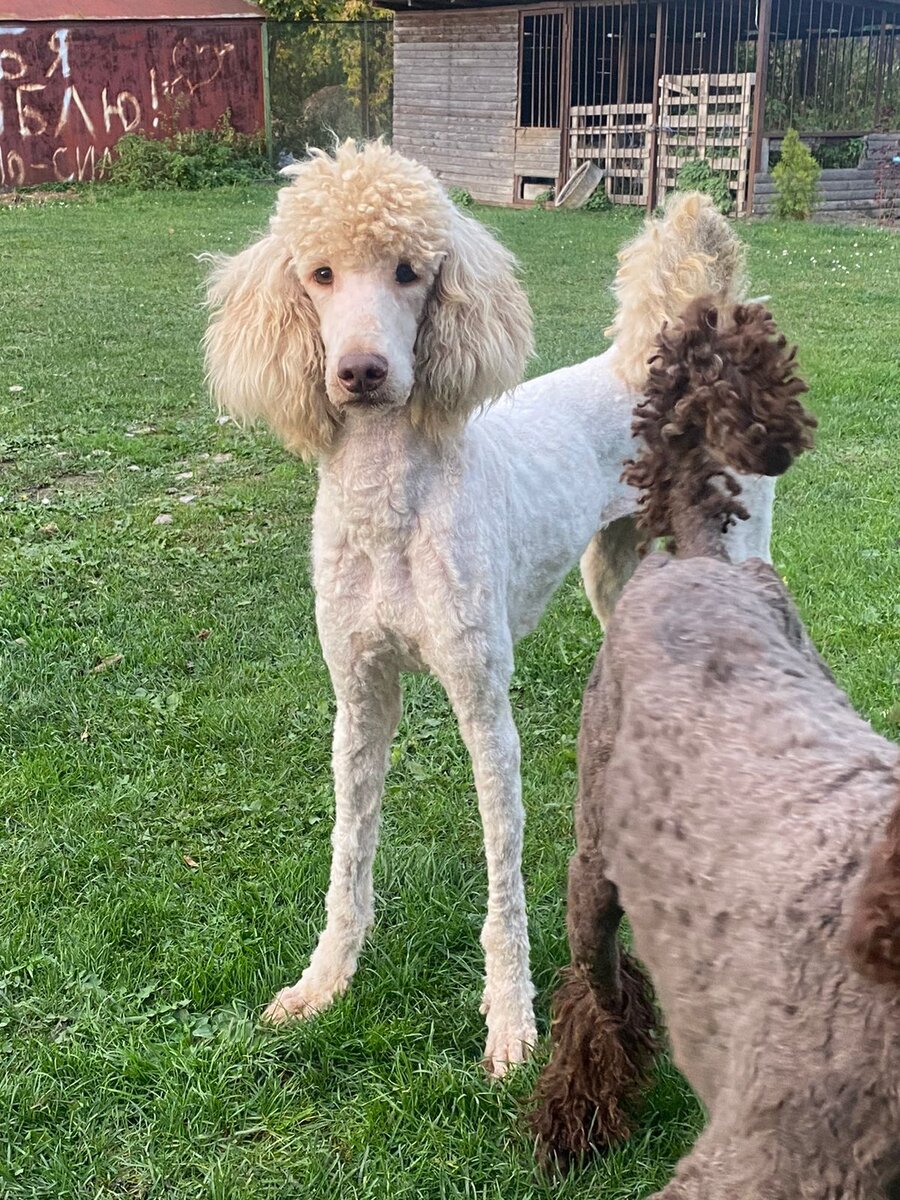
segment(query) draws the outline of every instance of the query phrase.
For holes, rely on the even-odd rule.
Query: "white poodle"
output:
[[[727,304],[740,284],[740,253],[726,222],[699,195],[682,196],[623,253],[616,288],[620,303],[613,347],[600,357],[516,387],[532,347],[529,305],[516,280],[514,259],[481,225],[455,208],[430,172],[379,143],[359,147],[347,142],[331,156],[315,151],[280,193],[268,234],[237,256],[219,259],[209,289],[213,313],[206,337],[207,370],[214,397],[235,418],[264,420],[291,450],[319,461],[320,484],[313,522],[313,560],[318,630],[337,700],[333,747],[336,811],[326,927],[300,982],[279,992],[266,1013],[275,1021],[316,1013],[347,989],[373,915],[372,871],[389,749],[401,713],[401,671],[431,671],[445,687],[472,760],[488,860],[488,911],[481,938],[486,960],[487,1067],[497,1076],[524,1057],[535,1040],[525,902],[520,867],[523,832],[518,736],[508,696],[515,640],[533,629],[557,586],[580,556],[588,594],[601,620],[636,562],[630,518],[637,498],[619,479],[631,447],[631,416],[659,328],[700,294]],[[733,557],[768,556],[772,482],[752,480],[744,490],[753,516],[731,535]]]

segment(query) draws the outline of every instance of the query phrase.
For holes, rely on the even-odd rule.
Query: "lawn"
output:
[[[377,876],[379,919],[350,995],[313,1023],[278,1032],[260,1029],[256,1014],[276,988],[297,978],[321,924],[329,858],[331,694],[315,636],[307,551],[315,471],[291,460],[268,438],[217,423],[204,394],[198,344],[203,328],[198,251],[238,248],[263,226],[274,195],[261,187],[217,194],[98,197],[38,207],[0,208],[0,643],[3,713],[0,806],[5,840],[0,858],[0,1195],[5,1197],[408,1200],[639,1197],[661,1185],[698,1128],[698,1110],[674,1071],[664,1070],[634,1141],[579,1177],[552,1187],[536,1176],[520,1114],[536,1070],[529,1066],[498,1087],[482,1077],[479,931],[485,900],[480,827],[467,759],[441,691],[430,680],[412,679],[389,782]],[[786,331],[798,341],[821,426],[818,448],[784,479],[776,512],[775,555],[822,650],[860,710],[893,737],[900,727],[900,241],[885,230],[754,224],[745,227],[754,293],[768,293]],[[522,738],[527,825],[525,861],[539,1016],[544,1026],[554,969],[564,961],[564,874],[570,847],[579,697],[598,644],[598,631],[574,576],[519,653],[513,696]],[[535,374],[589,355],[602,345],[616,245],[634,229],[633,216],[492,211],[484,215],[521,257],[537,320]]]

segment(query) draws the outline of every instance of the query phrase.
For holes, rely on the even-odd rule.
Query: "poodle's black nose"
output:
[[[342,386],[351,394],[358,395],[376,391],[388,376],[388,362],[383,356],[369,353],[356,353],[342,356],[338,364],[337,376]]]

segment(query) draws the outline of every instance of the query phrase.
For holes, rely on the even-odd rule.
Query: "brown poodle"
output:
[[[674,1057],[708,1110],[707,1127],[659,1196],[671,1200],[866,1200],[900,1196],[900,786],[897,749],[857,716],[814,649],[778,575],[760,560],[732,566],[723,555],[722,528],[743,513],[732,470],[778,474],[811,442],[812,421],[796,397],[806,389],[768,313],[754,305],[721,312],[701,303],[661,337],[647,398],[637,409],[635,427],[646,448],[627,476],[642,493],[646,534],[673,537],[675,553],[650,555],[625,588],[586,692],[580,738],[580,788],[568,891],[569,969],[554,1000],[553,1056],[539,1083],[534,1125],[543,1154],[563,1163],[628,1134],[628,1114],[649,1071],[655,1049],[653,1008],[643,973],[616,941],[624,910],[669,1029]]]

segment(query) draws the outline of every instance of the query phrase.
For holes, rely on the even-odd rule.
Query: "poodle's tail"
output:
[[[660,332],[644,398],[636,407],[633,432],[645,445],[636,462],[627,463],[624,479],[641,493],[639,522],[649,538],[671,536],[680,555],[724,555],[722,535],[734,519],[748,517],[738,497],[741,488],[730,471],[773,476],[783,473],[800,453],[811,446],[815,418],[805,410],[797,397],[809,389],[795,373],[795,348],[789,350],[770,314],[759,303],[719,308],[707,297],[692,302],[680,320]]]
[[[648,374],[648,364],[661,329],[681,317],[690,303],[703,295],[718,306],[735,303],[741,298],[744,281],[743,249],[731,226],[708,197],[696,192],[672,194],[662,218],[648,221],[639,235],[619,253],[619,271],[613,288],[618,300],[618,311],[606,334],[614,338],[614,371],[633,392],[644,392]]]
[[[875,848],[857,903],[852,923],[850,947],[853,961],[859,971],[876,982],[900,985],[900,771],[895,775],[898,799],[888,824],[886,835]]]
[[[563,973],[563,981],[553,997],[552,1056],[541,1075],[534,1094],[535,1108],[529,1116],[540,1163],[563,1173],[571,1164],[630,1135],[631,1117],[641,1088],[648,1082],[657,1046],[655,1033],[657,1024],[650,982],[635,959],[620,949],[618,953],[618,999],[604,993],[584,966],[573,966]]]

